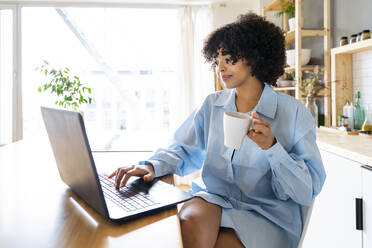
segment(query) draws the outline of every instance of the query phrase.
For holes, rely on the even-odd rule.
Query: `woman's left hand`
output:
[[[273,146],[276,142],[276,140],[272,132],[272,130],[270,124],[266,121],[260,118],[256,112],[253,112],[252,115],[253,120],[253,124],[251,128],[248,132],[247,134],[249,138],[253,140],[258,146],[265,150],[268,149]]]

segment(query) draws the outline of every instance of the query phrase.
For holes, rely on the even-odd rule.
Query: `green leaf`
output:
[[[59,69],[57,68],[50,68],[48,63],[45,59],[42,65],[34,69],[38,70],[42,73],[47,77],[47,82],[37,88],[39,92],[51,90],[49,92],[53,95],[58,98],[55,102],[55,104],[65,107],[73,106],[75,109],[79,107],[79,104],[91,103],[93,98],[84,95],[86,90],[91,94],[91,89],[84,86],[81,82],[79,77],[75,75],[69,75],[70,69],[67,67]]]

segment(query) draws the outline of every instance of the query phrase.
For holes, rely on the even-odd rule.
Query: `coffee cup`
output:
[[[226,112],[225,111],[223,120],[224,134],[224,145],[232,149],[238,149],[240,148],[244,138],[250,128],[251,128],[253,121],[252,117],[247,114],[242,113],[238,112]]]

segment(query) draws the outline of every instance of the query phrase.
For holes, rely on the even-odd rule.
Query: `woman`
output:
[[[284,37],[280,29],[260,16],[250,13],[239,17],[237,21],[220,28],[211,33],[204,44],[203,53],[207,61],[212,63],[224,83],[226,89],[212,94],[207,97],[201,107],[194,111],[175,133],[173,144],[166,149],[160,149],[147,161],[143,161],[139,164],[120,168],[109,176],[116,176],[116,187],[125,185],[130,175],[142,176],[147,182],[158,176],[173,173],[184,176],[202,168],[202,178],[205,186],[193,187],[192,192],[195,197],[184,204],[179,214],[181,222],[184,247],[256,247],[260,248],[297,247],[302,229],[300,206],[310,206],[314,198],[320,191],[325,179],[325,173],[316,143],[314,119],[302,104],[292,97],[275,91],[271,87],[283,72],[285,60]],[[223,133],[223,114],[227,111],[236,111],[251,114],[255,120],[251,130],[247,134],[240,149],[233,150],[224,146]]]

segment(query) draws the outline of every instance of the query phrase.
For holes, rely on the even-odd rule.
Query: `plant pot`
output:
[[[295,30],[295,18],[290,18],[289,20],[288,18],[289,27],[289,31]]]
[[[296,24],[296,20],[294,16],[293,18],[289,18],[288,21],[289,27],[289,31],[295,30]],[[303,17],[301,17],[301,21],[303,24]]]
[[[286,61],[289,66],[295,66],[296,62],[295,50],[293,49],[291,49],[286,51],[286,57],[287,61]],[[311,49],[302,49],[301,56],[302,54],[301,62],[302,66],[303,66],[309,63],[311,56]]]

